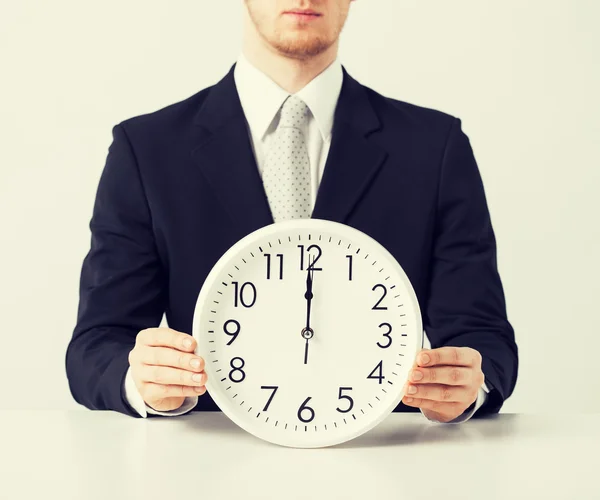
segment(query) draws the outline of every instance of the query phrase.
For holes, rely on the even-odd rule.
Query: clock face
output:
[[[208,392],[222,411],[239,426],[258,437],[280,445],[296,447],[319,447],[337,444],[354,438],[375,426],[393,410],[403,397],[403,387],[423,340],[421,314],[415,293],[405,273],[390,253],[371,237],[351,227],[335,222],[316,219],[298,219],[269,225],[250,234],[231,247],[216,264],[205,281],[197,300],[193,322],[193,335],[198,343],[196,353],[205,359]]]

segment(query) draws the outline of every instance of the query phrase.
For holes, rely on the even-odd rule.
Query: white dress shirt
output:
[[[250,63],[242,52],[237,61],[234,71],[234,80],[247,123],[252,146],[259,172],[262,178],[265,156],[277,127],[280,115],[279,110],[289,93],[283,89],[264,73]],[[312,211],[330,147],[334,114],[343,81],[342,67],[338,57],[334,62],[296,93],[307,105],[310,111],[304,132],[308,152],[311,175],[311,211]],[[175,410],[163,412],[157,411],[146,405],[135,385],[128,368],[124,384],[124,395],[129,404],[144,418],[150,413],[155,415],[174,416],[186,413],[195,407],[198,397],[187,397],[181,407]],[[479,391],[475,406],[468,412],[464,413],[451,422],[456,423],[467,421],[485,401],[488,390],[485,384]]]

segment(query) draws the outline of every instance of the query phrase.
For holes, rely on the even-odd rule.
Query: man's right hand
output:
[[[196,341],[192,336],[169,328],[148,328],[139,332],[136,338],[136,344],[129,354],[129,361],[131,373],[136,386],[146,404],[157,411],[169,411],[181,407],[185,397],[193,397],[205,394],[207,375],[203,370],[205,365],[203,358],[195,355]]]

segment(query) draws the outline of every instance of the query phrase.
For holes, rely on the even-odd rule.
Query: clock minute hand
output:
[[[307,316],[306,327],[302,331],[302,335],[306,340],[305,347],[304,360],[304,364],[307,364],[308,358],[308,353],[309,339],[313,337],[313,332],[310,326],[310,322],[311,304],[313,296],[312,289],[312,274],[311,265],[309,261],[309,265],[307,269],[307,275],[305,299],[307,300]]]

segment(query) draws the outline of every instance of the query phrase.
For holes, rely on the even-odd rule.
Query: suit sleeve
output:
[[[150,212],[134,153],[122,123],[112,128],[113,140],[109,148],[105,166],[101,174],[90,223],[91,237],[90,249],[84,259],[80,276],[79,299],[76,325],[66,351],[65,364],[70,391],[77,402],[92,410],[114,410],[140,419],[139,414],[128,403],[123,394],[124,379],[129,366],[128,355],[134,346],[137,333],[146,328],[159,326],[165,307],[166,279],[158,257],[153,234]]]
[[[424,320],[425,328],[433,348],[444,346],[465,346],[478,350],[482,356],[482,369],[490,391],[478,414],[496,413],[513,391],[516,383],[518,367],[518,352],[513,328],[508,321],[504,293],[497,267],[497,255],[496,242],[481,176],[468,138],[462,130],[460,119],[455,118],[450,130],[440,170],[438,201],[436,209],[436,225],[433,246],[433,259]]]

